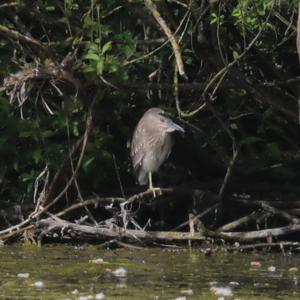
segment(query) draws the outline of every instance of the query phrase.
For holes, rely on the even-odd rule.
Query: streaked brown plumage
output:
[[[154,189],[152,183],[152,173],[157,172],[159,168],[168,157],[171,151],[173,144],[173,139],[172,132],[177,131],[184,132],[183,128],[176,124],[169,118],[165,114],[163,110],[159,108],[151,108],[145,112],[136,127],[134,131],[131,146],[131,155],[134,171],[137,176],[138,181],[140,185],[145,185],[149,182],[149,189]]]

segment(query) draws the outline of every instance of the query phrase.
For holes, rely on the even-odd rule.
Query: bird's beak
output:
[[[182,127],[173,122],[169,123],[171,124],[167,124],[169,125],[167,131],[168,132],[178,131],[184,134],[185,131],[184,130]]]

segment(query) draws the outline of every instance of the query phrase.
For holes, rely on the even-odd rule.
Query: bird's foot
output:
[[[153,197],[156,198],[156,196],[158,196],[162,195],[162,191],[160,187],[149,187],[147,191],[151,192],[153,193]]]

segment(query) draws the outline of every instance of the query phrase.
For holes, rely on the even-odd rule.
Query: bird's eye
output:
[[[163,124],[165,121],[165,119],[164,118],[160,118],[160,120]]]

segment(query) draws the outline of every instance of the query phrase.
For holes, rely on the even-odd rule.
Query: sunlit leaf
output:
[[[87,53],[84,57],[84,59],[93,60],[97,61],[101,59],[100,58],[98,54],[94,53]]]
[[[102,75],[103,73],[104,67],[105,63],[104,65],[104,60],[102,59],[98,61],[96,69],[97,69],[97,74]]]
[[[106,43],[105,43],[102,48],[102,54],[104,54],[108,51],[111,50],[112,46],[112,42],[110,41]]]

